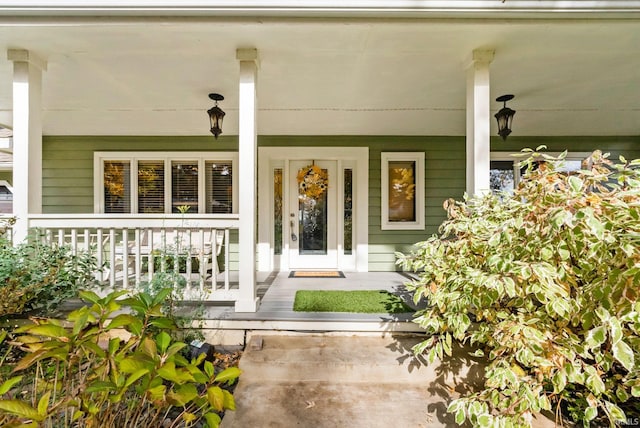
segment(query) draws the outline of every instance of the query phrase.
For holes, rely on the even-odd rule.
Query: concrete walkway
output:
[[[227,412],[222,422],[222,428],[288,428],[292,427],[317,428],[388,428],[417,428],[457,426],[446,410],[448,402],[472,385],[478,385],[483,375],[479,364],[469,359],[464,353],[445,364],[426,365],[413,356],[410,349],[423,338],[415,335],[387,336],[310,335],[309,334],[288,335],[268,335],[252,337],[240,361],[240,368],[244,370],[234,394],[237,408],[235,412]],[[533,426],[542,428],[553,427],[553,422],[541,419]]]

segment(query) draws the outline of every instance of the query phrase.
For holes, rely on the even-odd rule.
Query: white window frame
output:
[[[425,183],[424,179],[425,175],[424,167],[425,161],[425,152],[381,152],[381,230],[425,230]],[[395,162],[397,161],[409,161],[415,163],[415,180],[416,184],[414,198],[416,221],[412,222],[403,222],[389,221],[389,178],[388,174],[390,162]]]
[[[522,152],[490,152],[490,161],[513,161],[514,183],[514,187],[517,187],[522,178],[519,163],[527,157],[522,157]],[[592,152],[568,152],[564,160],[569,161],[582,161],[592,155]],[[544,154],[555,157],[561,156],[562,152],[543,152]]]
[[[130,205],[132,214],[137,214],[138,208],[138,196],[137,181],[138,161],[146,161],[150,160],[163,161],[165,166],[165,184],[164,188],[165,200],[165,214],[171,214],[171,161],[185,161],[198,162],[198,214],[205,214],[206,197],[205,162],[210,161],[232,161],[232,182],[233,188],[232,201],[234,214],[238,213],[238,152],[94,152],[94,213],[104,213],[105,204],[104,197],[104,161],[130,161],[131,198]]]

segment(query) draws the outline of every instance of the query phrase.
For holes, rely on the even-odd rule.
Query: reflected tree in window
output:
[[[353,226],[353,169],[345,169],[344,172],[344,242],[343,247],[345,256],[352,254]]]
[[[127,161],[108,161],[104,163],[104,189],[105,213],[130,213],[131,209],[130,202],[130,163]]]
[[[412,222],[416,220],[415,197],[415,189],[416,185],[415,176],[415,162],[411,161],[390,161],[388,173],[389,175],[389,187],[388,191],[389,197],[389,221],[402,222]]]
[[[138,164],[138,213],[164,213],[164,161],[140,161]]]
[[[504,192],[508,194],[512,194],[515,188],[515,184],[514,165],[513,161],[490,161],[490,189],[495,193],[499,193]]]
[[[308,165],[298,171],[297,178],[299,186],[299,206],[300,220],[299,229],[300,243],[299,250],[300,254],[327,254],[327,199],[326,195],[329,183],[327,170],[316,165]]]
[[[283,171],[280,167],[274,170],[274,254],[278,255],[282,254],[282,239],[283,217],[283,194],[282,196],[283,184],[282,179]]]

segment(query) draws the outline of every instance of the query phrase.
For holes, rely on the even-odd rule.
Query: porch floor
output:
[[[205,305],[202,328],[245,330],[274,330],[319,331],[422,332],[420,328],[411,321],[413,314],[375,314],[319,312],[293,312],[293,304],[296,290],[385,290],[400,296],[409,306],[413,306],[412,297],[405,289],[404,284],[411,280],[410,274],[398,272],[345,272],[345,278],[289,278],[289,271],[258,274],[258,294],[262,301],[256,313],[236,312],[233,306],[221,305]]]

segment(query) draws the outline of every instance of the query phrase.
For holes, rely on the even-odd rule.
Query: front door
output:
[[[289,265],[291,269],[336,269],[338,265],[337,237],[338,233],[337,220],[338,211],[337,190],[337,162],[333,160],[291,160],[289,166],[290,175],[289,190],[289,211],[288,215],[289,237]]]

